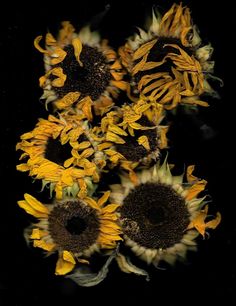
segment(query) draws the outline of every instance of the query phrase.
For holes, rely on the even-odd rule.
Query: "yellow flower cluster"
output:
[[[109,46],[108,41],[101,38],[98,32],[94,32],[87,26],[76,32],[75,28],[67,21],[62,22],[62,27],[57,36],[47,33],[42,47],[43,36],[35,37],[34,47],[43,54],[45,73],[39,79],[39,85],[43,90],[42,98],[49,113],[48,119],[40,118],[32,130],[23,134],[15,149],[22,151],[17,170],[28,173],[32,178],[42,182],[42,191],[46,193],[48,188],[54,203],[43,203],[26,192],[23,200],[18,201],[18,205],[28,213],[38,219],[38,223],[31,225],[26,232],[27,241],[47,253],[59,252],[55,270],[56,275],[68,275],[80,285],[85,286],[95,285],[104,279],[107,273],[107,267],[113,258],[123,272],[148,276],[147,272],[135,266],[121,252],[119,247],[122,243],[141,259],[157,267],[162,260],[172,264],[179,258],[185,258],[186,251],[196,249],[196,237],[200,234],[204,237],[209,229],[215,229],[221,221],[220,212],[209,221],[208,206],[204,196],[199,198],[208,182],[193,176],[194,165],[188,166],[186,173],[179,176],[172,175],[168,161],[161,162],[163,151],[169,149],[168,132],[170,124],[169,114],[174,115],[180,105],[195,107],[208,105],[201,97],[204,93],[215,94],[208,81],[215,65],[210,59],[213,48],[209,45],[203,45],[195,26],[192,21],[189,8],[176,3],[162,16],[153,9],[151,21],[146,30],[141,29],[116,51]],[[88,270],[94,251],[109,259],[95,277],[93,272],[84,274],[83,265]]]

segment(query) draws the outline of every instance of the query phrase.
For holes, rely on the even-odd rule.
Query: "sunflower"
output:
[[[118,165],[122,168],[128,170],[132,179],[135,180],[135,175],[133,169],[137,167],[140,164],[146,165],[150,164],[150,161],[158,158],[161,149],[167,147],[166,133],[169,127],[160,125],[160,121],[164,118],[162,105],[159,105],[150,101],[140,99],[137,103],[125,104],[121,107],[116,107],[105,115],[101,121],[101,126],[97,128],[96,132],[101,134],[100,142],[97,147],[105,154],[110,162],[110,166],[113,167]]]
[[[91,32],[89,27],[83,27],[77,35],[74,28],[68,21],[62,22],[62,28],[59,32],[57,39],[54,38],[51,33],[47,33],[45,41],[47,49],[43,49],[39,44],[43,36],[36,37],[34,44],[37,49],[44,54],[45,69],[46,74],[39,79],[40,85],[44,90],[43,98],[46,102],[46,106],[49,102],[53,102],[54,110],[64,110],[71,107],[80,109],[81,105],[92,105],[96,114],[99,115],[107,111],[113,104],[113,98],[117,97],[120,90],[126,90],[126,83],[122,80],[124,73],[115,51],[108,46],[107,40],[102,40],[97,32]]]
[[[16,149],[24,152],[19,159],[27,159],[27,161],[17,166],[17,170],[25,172],[29,170],[29,175],[37,179],[42,180],[43,187],[49,184],[51,192],[56,191],[56,198],[60,199],[65,195],[70,195],[84,197],[88,193],[92,193],[95,187],[93,183],[99,182],[99,175],[104,165],[102,158],[98,158],[96,151],[96,143],[90,135],[87,121],[83,121],[79,115],[67,113],[62,113],[59,118],[49,115],[48,119],[40,119],[33,130],[21,136],[21,141],[17,144]]]
[[[211,75],[214,67],[214,62],[210,60],[213,49],[211,45],[203,45],[200,38],[196,26],[192,23],[189,8],[174,3],[170,10],[162,17],[154,10],[147,31],[139,29],[139,33],[128,39],[127,43],[118,50],[123,64],[131,76],[130,85],[128,88],[128,94],[130,98],[136,101],[140,94],[151,98],[163,105],[165,109],[173,109],[179,104],[208,106],[207,102],[201,100],[201,94],[217,95],[208,82],[209,77],[216,78]]]
[[[187,167],[187,183],[183,183],[183,175],[179,176],[172,176],[168,165],[165,161],[162,165],[158,164],[151,168],[137,173],[138,181],[136,185],[127,177],[121,175],[121,184],[112,185],[111,200],[121,205],[120,210],[120,220],[125,243],[138,256],[149,264],[151,263],[158,267],[159,261],[164,261],[170,264],[174,264],[177,259],[185,259],[187,250],[192,250],[196,249],[196,243],[195,239],[199,233],[204,237],[207,229],[215,229],[220,222],[221,216],[218,212],[216,218],[209,221],[208,207],[204,197],[199,198],[198,194],[203,191],[207,182],[204,180],[200,180],[193,175],[194,166]],[[128,272],[130,266],[124,255],[120,254],[118,257],[118,262],[122,270]]]
[[[110,191],[104,193],[100,199],[96,200],[86,196],[83,200],[76,198],[69,198],[61,200],[56,200],[54,204],[45,205],[29,194],[24,194],[24,200],[18,201],[18,205],[22,208],[29,214],[39,219],[39,222],[30,226],[26,231],[26,238],[28,242],[32,241],[34,247],[38,247],[44,250],[49,255],[54,252],[58,252],[59,256],[56,266],[55,274],[60,275],[64,275],[72,271],[77,263],[84,264],[89,264],[89,257],[96,251],[103,249],[114,249],[118,241],[122,239],[120,236],[120,228],[116,221],[118,217],[116,211],[119,205],[113,204],[104,205],[110,196]]]

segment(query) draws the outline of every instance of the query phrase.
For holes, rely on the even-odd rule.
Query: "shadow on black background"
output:
[[[216,62],[215,75],[223,79],[226,86],[222,88],[215,84],[221,96],[221,100],[210,100],[211,107],[201,110],[197,118],[181,116],[175,122],[172,131],[170,158],[181,165],[196,163],[199,175],[209,181],[207,190],[212,197],[212,207],[222,213],[222,223],[211,235],[210,240],[200,240],[197,254],[189,254],[188,262],[166,270],[156,270],[150,266],[151,281],[147,282],[141,278],[120,272],[114,262],[105,281],[96,287],[90,288],[79,287],[71,281],[54,275],[55,256],[44,258],[38,249],[28,249],[23,238],[23,230],[30,222],[29,217],[16,205],[16,201],[22,198],[25,192],[36,194],[40,187],[24,173],[15,173],[16,154],[14,148],[21,134],[33,129],[38,117],[46,118],[47,114],[39,100],[42,91],[38,86],[38,79],[43,73],[42,55],[33,47],[33,39],[40,34],[45,34],[48,29],[54,32],[62,20],[69,20],[78,28],[103,10],[107,2],[80,1],[75,4],[66,1],[63,6],[56,2],[49,7],[46,2],[26,5],[13,6],[7,10],[7,21],[6,38],[1,45],[1,51],[5,51],[7,46],[7,57],[2,56],[4,67],[2,76],[6,83],[1,91],[3,104],[2,121],[3,140],[1,144],[1,153],[6,154],[1,160],[1,171],[6,186],[2,188],[1,193],[6,195],[2,203],[1,228],[1,254],[3,258],[1,262],[0,306],[14,305],[21,306],[34,306],[60,303],[68,305],[94,302],[103,305],[118,303],[125,305],[134,305],[145,303],[172,305],[213,305],[217,302],[226,305],[236,305],[236,290],[235,253],[234,249],[236,233],[233,164],[234,166],[232,142],[234,136],[232,132],[234,119],[233,108],[234,101],[233,92],[235,88],[233,81],[234,56],[231,51],[235,45],[235,17],[232,12],[232,6],[226,1],[212,5],[209,1],[183,1],[190,7],[194,21],[199,27],[203,39],[211,42],[214,48],[213,58]],[[110,45],[116,48],[124,42],[126,37],[130,35],[138,24],[141,28],[147,11],[155,1],[137,1],[133,2],[112,1],[110,9],[100,25],[101,34],[110,41]],[[162,11],[168,10],[173,1],[156,1]]]

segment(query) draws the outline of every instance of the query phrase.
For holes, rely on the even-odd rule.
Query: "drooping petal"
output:
[[[97,202],[100,207],[104,206],[102,205],[106,203],[110,195],[110,191],[108,191],[104,193],[102,197],[97,201],[99,202]]]
[[[49,212],[47,208],[43,204],[38,201],[33,197],[28,194],[24,194],[25,200],[18,201],[18,205],[26,211],[27,213],[32,215],[37,218],[45,218],[48,216]]]
[[[197,196],[200,192],[204,190],[207,183],[207,181],[205,180],[201,180],[197,182],[192,186],[188,189],[188,194],[187,192],[186,199],[189,200],[190,200]]]
[[[74,52],[76,60],[77,60],[82,68],[83,64],[80,59],[80,55],[82,50],[82,45],[81,40],[77,37],[72,40],[72,44],[74,48]]]
[[[116,257],[116,262],[117,260],[118,265],[121,270],[122,271],[126,273],[134,273],[134,274],[146,276],[146,280],[149,281],[149,274],[144,270],[138,267],[131,263],[129,259],[120,253],[118,253]]]
[[[64,275],[72,271],[76,263],[74,258],[71,253],[67,251],[63,251],[59,256],[56,266],[55,274],[58,275]]]

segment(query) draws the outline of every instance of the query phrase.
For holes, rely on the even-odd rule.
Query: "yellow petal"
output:
[[[118,81],[112,80],[111,83],[112,85],[120,89],[125,91],[126,90],[128,85],[127,86],[127,82],[123,81]]]
[[[168,131],[169,127],[167,126],[163,127],[159,127],[161,128],[160,131],[160,149],[163,149],[167,147],[168,145],[168,141],[166,135]]]
[[[133,137],[135,136],[133,128],[130,126],[128,126],[128,130],[129,134]]]
[[[72,40],[72,44],[74,48],[74,54],[76,59],[81,67],[83,66],[83,64],[80,60],[80,56],[82,49],[82,44],[79,38],[77,37]]]
[[[48,51],[44,49],[41,47],[40,47],[39,43],[42,39],[43,36],[39,35],[41,36],[37,36],[34,40],[34,46],[39,52],[48,54]]]
[[[157,39],[153,39],[155,40],[152,40],[142,45],[136,50],[133,56],[133,59],[134,61],[142,57],[147,54],[156,43],[157,41]]]
[[[140,136],[138,139],[139,146],[140,145],[142,145],[148,152],[150,149],[149,141],[147,137],[148,136],[143,135],[144,136]]]
[[[107,213],[111,213],[115,212],[118,207],[120,207],[120,205],[118,204],[111,204],[107,205],[107,206],[103,208],[102,212],[105,214]]]
[[[55,274],[58,275],[64,275],[72,271],[76,263],[71,253],[67,251],[63,251],[61,255],[59,257],[56,266]]]
[[[34,228],[31,235],[30,236],[31,239],[40,239],[45,236],[48,235],[48,232],[41,230],[38,228]]]
[[[86,203],[88,203],[88,205],[97,210],[100,210],[100,208],[96,201],[93,199],[89,197],[87,197],[82,200]]]
[[[60,199],[58,200],[62,199],[63,193],[63,189],[61,185],[59,184],[58,183],[55,187],[56,199]]]
[[[25,201],[20,201],[18,202],[19,206],[26,210],[27,213],[29,210],[29,213],[34,215],[36,217],[40,216],[44,217],[48,215],[49,213],[49,211],[47,207],[42,204],[42,203],[37,200],[32,196],[28,194],[26,194],[24,195]],[[32,213],[36,212],[35,213],[35,214]]]
[[[187,97],[183,99],[182,102],[186,104],[197,105],[204,106],[202,107],[207,107],[210,105],[207,102],[199,100],[198,98],[194,97]],[[191,98],[189,99],[186,98]]]
[[[17,202],[19,206],[20,207],[25,210],[28,214],[32,215],[37,218],[44,217],[46,218],[47,216],[46,214],[42,215],[44,214],[38,212],[31,207],[27,202],[22,200],[23,201],[19,201]]]
[[[121,81],[123,79],[124,73],[122,72],[111,72],[111,74],[116,81]]]
[[[76,148],[76,150],[83,150],[89,148],[91,144],[89,141],[84,141],[80,143],[79,143]]]
[[[50,46],[55,46],[57,42],[56,40],[51,33],[47,33],[46,35],[46,39],[45,40],[47,45]]]
[[[190,188],[188,191],[187,196],[186,194],[186,199],[189,200],[190,200],[197,196],[200,192],[204,190],[207,183],[207,181],[205,180],[201,180],[199,181],[192,186]]]
[[[104,225],[107,229],[108,227],[115,230],[119,230],[121,229],[119,225],[116,223],[110,220],[105,220],[107,219],[103,220],[103,218],[100,222],[103,227]]]
[[[91,98],[89,97],[90,96],[86,97],[82,100],[80,102],[77,106],[78,109],[81,109],[84,114],[89,121],[92,121],[93,118],[92,109],[93,102]]]
[[[69,92],[69,93],[65,95],[62,99],[56,101],[55,104],[58,109],[64,109],[69,107],[75,102],[79,99],[80,95],[80,92]]]
[[[215,219],[207,222],[206,224],[206,228],[209,228],[214,229],[218,226],[221,221],[221,215],[218,211],[217,214],[217,215]]]
[[[160,62],[146,62],[142,67],[140,70],[143,71],[150,70],[160,66],[164,64],[166,60],[165,58]]]
[[[62,49],[58,47],[57,48],[56,47],[51,55],[51,64],[54,65],[55,65],[62,62],[65,58],[67,54],[67,52]]]
[[[64,45],[65,44],[69,44],[71,43],[71,39],[73,34],[75,30],[74,28],[69,21],[64,21],[60,24],[62,24],[62,30],[61,28],[59,32],[58,39],[59,43]]]
[[[84,150],[81,154],[81,158],[85,158],[86,159],[92,155],[93,155],[94,151],[94,149],[92,148],[88,148]],[[91,164],[89,165],[91,166],[93,166],[93,164]],[[87,162],[88,166],[89,164],[89,162],[88,164]]]
[[[198,181],[198,178],[191,173],[194,171],[195,167],[195,165],[191,165],[187,167],[186,175],[187,177],[187,181],[190,183]]]
[[[221,217],[220,213],[217,213],[217,217],[213,220],[210,221],[206,223],[204,221],[207,216],[208,208],[207,204],[204,209],[205,210],[201,210],[197,215],[190,223],[187,229],[196,228],[199,233],[204,237],[206,228],[208,228],[215,229],[221,221]]]
[[[62,172],[61,181],[68,186],[71,186],[73,184],[73,180],[71,174],[71,169],[69,168],[67,169]]]
[[[166,80],[165,79],[162,79],[158,80],[154,82],[153,82],[149,85],[144,87],[144,89],[142,91],[143,94],[145,94],[155,89],[160,87],[161,86],[166,83]],[[143,83],[141,83],[141,80],[139,83],[140,91],[143,85]]]
[[[63,256],[63,260],[74,264],[76,263],[74,258],[70,252],[68,251],[63,251],[63,255],[61,256]]]
[[[134,185],[137,185],[138,183],[138,177],[136,173],[132,170],[130,170],[129,173],[130,180],[132,181]]]
[[[112,145],[113,144],[109,142],[106,142],[102,143],[97,146],[99,151],[101,151],[105,149],[110,148]]]
[[[16,169],[19,171],[25,172],[30,170],[30,167],[26,164],[19,164],[21,165],[17,165]]]
[[[70,167],[74,161],[75,159],[76,158],[72,157],[68,159],[64,162],[63,166],[66,168]]]
[[[47,76],[45,75],[39,78],[39,86],[42,87],[43,87],[47,79]]]
[[[24,133],[21,137],[22,140],[32,139],[30,138],[34,137],[34,133],[30,132],[26,133]]]
[[[124,144],[125,142],[122,138],[115,134],[109,131],[108,131],[106,135],[106,140],[109,141],[114,142],[120,144]]]
[[[109,124],[108,130],[114,133],[119,135],[126,136],[128,135],[124,130],[119,127],[115,125],[111,124],[110,126]]]
[[[99,235],[98,243],[99,242],[103,241],[103,243],[110,243],[108,242],[123,240],[116,232],[116,234],[112,234],[101,232]]]
[[[119,60],[117,60],[111,65],[111,69],[118,70],[122,68],[121,64],[120,64]]]
[[[129,124],[130,126],[131,127],[136,130],[144,130],[149,129],[149,127],[145,128],[147,127],[144,127],[140,124],[136,122],[133,122]]]
[[[97,203],[100,207],[103,206],[104,203],[106,203],[110,195],[110,191],[106,191],[108,192],[105,192],[101,198],[99,199]]]
[[[55,244],[51,243],[48,243],[43,240],[34,240],[33,245],[35,247],[37,247],[42,248],[42,249],[47,251],[50,252],[55,248]]]
[[[186,89],[186,90],[180,92],[181,97],[182,96],[186,96],[189,97],[194,96],[194,92],[190,90]]]
[[[106,226],[106,225],[101,223],[100,229],[101,233],[102,233],[108,236],[117,235],[120,233],[120,227],[116,224],[114,222],[110,222],[112,223],[112,225]]]
[[[134,75],[138,73],[140,71],[141,71],[146,62],[148,54],[146,54],[142,59],[142,60],[135,65],[132,70],[132,75]]]
[[[52,85],[55,87],[63,87],[67,77],[63,72],[63,69],[60,67],[56,67],[58,68],[54,68],[51,70],[51,74],[56,76],[59,78],[57,78],[52,81]]]

